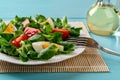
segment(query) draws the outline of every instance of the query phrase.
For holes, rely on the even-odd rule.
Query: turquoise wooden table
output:
[[[48,17],[54,17],[54,18],[58,17],[62,17],[65,15],[67,16],[69,21],[81,21],[85,23],[86,25],[86,13],[88,9],[96,0],[1,0],[0,3],[0,18],[5,19],[3,20],[8,20],[12,19],[15,15],[22,16],[33,16],[37,14],[42,14]],[[116,80],[120,79],[120,57],[111,55],[101,51],[99,51],[106,64],[107,64],[110,70],[110,72],[102,73],[103,72],[99,73],[83,73],[79,72],[75,73],[76,72],[72,73],[62,73],[64,72],[60,73],[6,73],[0,74],[0,80]],[[102,46],[109,48],[116,51],[120,52],[120,42],[117,43],[116,40],[115,36],[110,36],[106,37],[95,35],[91,33],[90,32],[91,37],[92,37],[98,41]]]

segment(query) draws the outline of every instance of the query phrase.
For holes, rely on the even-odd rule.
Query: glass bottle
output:
[[[115,6],[114,6],[110,4],[110,0],[98,0],[96,3],[91,6],[87,13],[87,24],[90,31],[94,33],[99,35],[103,35],[105,36],[113,34],[116,30],[117,32],[117,30],[119,26],[119,19],[118,12]]]

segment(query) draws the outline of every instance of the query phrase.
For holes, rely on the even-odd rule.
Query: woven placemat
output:
[[[0,71],[1,73],[6,72],[108,72],[109,70],[107,66],[96,49],[90,48],[88,48],[86,47],[85,51],[81,54],[73,58],[60,62],[50,64],[36,65],[19,65],[6,62],[2,61],[0,61]],[[88,37],[89,35],[82,22],[71,22],[73,23],[69,23],[71,24],[79,26],[82,26],[84,31]]]

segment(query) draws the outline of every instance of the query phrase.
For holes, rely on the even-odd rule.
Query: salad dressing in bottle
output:
[[[119,17],[114,6],[109,4],[109,0],[99,0],[94,4],[92,6],[88,11],[87,14],[87,23],[88,27],[90,30],[92,32],[99,35],[103,35],[106,36],[112,34],[118,29],[119,25]]]

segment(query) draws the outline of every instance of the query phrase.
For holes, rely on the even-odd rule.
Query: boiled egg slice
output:
[[[53,29],[55,25],[54,24],[53,20],[50,18],[47,19],[48,23],[52,26]]]
[[[50,18],[49,17],[46,21],[39,23],[43,25],[45,24],[48,23],[52,26],[53,29],[55,25],[54,24],[53,20]]]
[[[3,33],[10,33],[10,34],[15,32],[17,30],[15,26],[11,23],[9,23],[7,27]]]
[[[64,46],[54,43],[47,42],[43,41],[39,42],[33,42],[32,45],[35,51],[38,53],[42,50],[53,44],[61,51],[65,50],[64,49]]]

